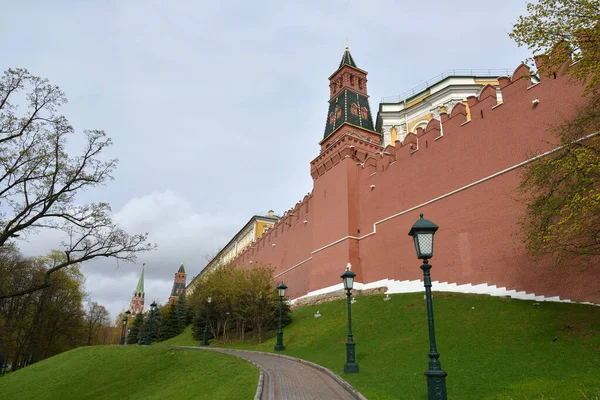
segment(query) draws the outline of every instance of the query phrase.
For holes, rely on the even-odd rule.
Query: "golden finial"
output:
[[[349,49],[348,39],[346,39],[346,45],[345,50],[348,51]]]

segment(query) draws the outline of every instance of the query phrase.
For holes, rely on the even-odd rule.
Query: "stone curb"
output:
[[[189,346],[164,346],[167,347],[171,347],[187,349],[212,350],[213,351],[225,353],[230,353],[231,351],[240,352],[263,354],[274,356],[287,359],[305,364],[311,367],[326,373],[343,387],[354,397],[358,400],[368,400],[364,396],[355,389],[346,381],[332,371],[327,368],[309,361],[302,359],[281,354],[257,351],[232,349],[228,348],[213,348]],[[261,373],[259,379],[259,387],[257,390],[257,396],[260,389],[260,391],[262,396],[262,386],[263,372],[260,368]],[[255,396],[255,400],[259,400],[260,398]]]

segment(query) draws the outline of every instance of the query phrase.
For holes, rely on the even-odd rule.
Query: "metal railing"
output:
[[[382,97],[381,99],[381,103],[399,103],[404,101],[413,96],[422,92],[429,87],[439,82],[448,77],[455,76],[495,77],[508,76],[512,75],[513,70],[509,69],[450,69],[401,94],[396,96]]]

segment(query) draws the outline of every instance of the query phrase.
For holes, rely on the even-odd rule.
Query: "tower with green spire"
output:
[[[367,86],[367,72],[357,67],[347,45],[338,68],[329,78],[330,84],[330,99],[323,139],[320,143],[322,152],[332,143],[346,134],[352,134],[369,142],[379,145],[381,141],[381,134],[374,129],[373,119],[368,99]]]
[[[130,310],[133,316],[139,313],[143,313],[144,307],[144,275],[145,263],[142,266],[142,271],[135,290],[133,294],[132,299],[130,305]]]
[[[185,293],[186,283],[187,274],[186,274],[183,262],[182,262],[178,270],[175,274],[174,282],[171,294],[169,298],[169,304],[173,304]]]

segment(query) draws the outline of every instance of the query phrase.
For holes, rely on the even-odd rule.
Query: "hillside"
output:
[[[211,352],[189,351],[131,346],[97,346],[93,347],[82,347],[50,358],[0,378],[0,398],[25,399],[164,399],[252,399],[255,393],[259,374],[258,370],[254,365],[233,356]]]
[[[525,301],[487,296],[446,293],[434,293],[435,324],[441,363],[448,376],[447,380],[449,399],[583,399],[600,397],[600,380],[597,375],[600,362],[600,307],[573,304]],[[422,293],[391,295],[391,300],[384,302],[383,295],[359,296],[353,307],[353,328],[360,374],[343,375],[347,329],[346,301],[336,301],[294,310],[293,323],[284,329],[285,354],[306,359],[328,367],[347,380],[370,400],[385,399],[425,399],[426,382],[423,373],[427,368],[428,336],[425,303]],[[261,344],[211,342],[211,346],[232,347],[273,352],[275,337]],[[198,345],[192,340],[190,329],[181,335],[161,344]],[[312,316],[318,310],[322,313],[320,319]]]

